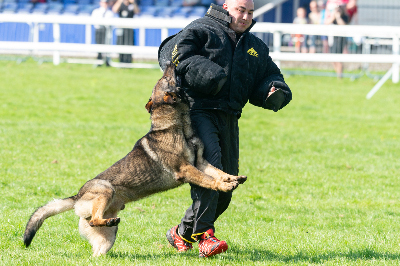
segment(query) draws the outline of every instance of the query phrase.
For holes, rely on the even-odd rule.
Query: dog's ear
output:
[[[164,102],[170,104],[172,104],[176,102],[176,95],[174,93],[166,92],[163,98]]]
[[[145,107],[149,113],[151,112],[151,108],[153,103],[151,99],[151,97],[148,102],[145,106]]]

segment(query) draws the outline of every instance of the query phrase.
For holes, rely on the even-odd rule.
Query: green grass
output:
[[[188,185],[129,204],[120,214],[121,222],[116,243],[108,254],[99,258],[91,257],[91,246],[80,237],[77,226],[78,218],[72,211],[47,219],[28,249],[23,246],[22,237],[27,220],[36,208],[55,198],[62,198],[75,195],[84,182],[92,178],[128,153],[136,141],[148,131],[150,124],[149,116],[144,107],[155,83],[162,74],[159,70],[96,68],[83,65],[66,65],[54,66],[49,63],[38,65],[32,61],[21,63],[0,61],[0,265],[273,265],[400,265],[400,138],[399,85],[388,81],[370,101],[364,98],[375,82],[365,77],[354,81],[323,77],[291,76],[286,79],[293,92],[293,101],[285,108],[277,113],[247,105],[240,120],[240,173],[248,176],[248,181],[236,190],[230,207],[216,223],[218,238],[228,241],[229,252],[206,260],[198,259],[198,249],[179,255],[166,242],[165,231],[179,222],[185,210],[191,204]]]

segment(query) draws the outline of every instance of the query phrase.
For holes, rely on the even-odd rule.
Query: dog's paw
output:
[[[239,184],[243,184],[247,179],[247,176],[238,176],[237,180]]]
[[[107,219],[106,226],[108,227],[117,226],[120,222],[120,218],[118,217],[114,218],[111,218]]]
[[[222,181],[225,182],[229,183],[230,182],[239,182],[237,183],[242,184],[247,180],[247,176],[227,176],[223,178]]]
[[[225,192],[228,192],[232,191],[238,187],[239,183],[235,181],[230,181],[232,182],[219,182],[219,184],[217,186],[217,190]]]

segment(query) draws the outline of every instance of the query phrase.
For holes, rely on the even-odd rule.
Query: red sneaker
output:
[[[178,252],[182,252],[187,251],[193,248],[191,243],[186,241],[180,237],[178,233],[177,234],[178,225],[174,227],[167,231],[166,236],[169,242],[173,247],[177,249]]]
[[[224,252],[228,249],[228,245],[227,245],[226,241],[221,241],[216,238],[212,229],[208,229],[205,233],[201,235],[199,245],[199,257],[210,257],[217,254]]]

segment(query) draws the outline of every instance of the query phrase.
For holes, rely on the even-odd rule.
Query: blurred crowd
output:
[[[312,0],[309,5],[309,12],[307,7],[300,7],[297,9],[297,13],[293,23],[298,24],[321,24],[328,25],[332,24],[343,25],[347,25],[351,23],[355,23],[357,10],[357,0],[329,0],[325,1],[321,0]],[[329,52],[334,53],[342,53],[344,49],[346,49],[347,44],[346,42],[347,38],[343,38],[337,37],[337,38],[325,36],[314,36],[300,35],[294,35],[295,50],[296,52],[311,53],[316,53],[316,42],[317,38],[320,38],[322,45],[322,52],[327,53]]]
[[[357,24],[356,20],[357,8],[357,0],[329,0],[325,1],[321,0],[313,0],[309,3],[309,7],[300,7],[297,9],[297,13],[293,23],[298,24],[318,24],[329,25],[333,24],[340,25]],[[293,37],[295,52],[302,53],[315,53],[316,51],[317,39],[322,47],[321,52],[326,53],[348,53],[348,38],[341,36],[324,36],[304,35],[298,34]],[[342,63],[336,62],[334,65],[335,70],[339,78],[342,77],[343,67]]]
[[[180,6],[203,6],[208,7],[212,3],[216,4],[221,5],[226,1],[224,0],[182,0],[180,4]],[[53,0],[30,0],[29,2],[34,4],[37,3],[49,3],[55,1]],[[109,0],[105,2],[107,2],[110,9],[112,9],[114,5],[119,1],[117,0]],[[136,2],[136,4],[141,5],[141,0],[130,1],[132,2]],[[100,1],[95,0],[92,2],[97,3],[102,2]],[[0,0],[0,3],[4,1],[5,0]]]
[[[140,7],[140,0],[100,0],[98,8],[94,9],[92,13],[92,17],[96,17],[98,18],[102,17],[107,18],[118,16],[122,18],[132,18],[141,12]],[[117,29],[116,33],[117,37],[117,45],[133,45],[135,36],[134,35],[134,31],[131,29]],[[212,3],[222,5],[225,0],[180,0],[179,5],[183,7],[194,6],[203,6],[208,7]],[[102,26],[96,26],[96,32],[95,39],[97,44],[106,44],[107,39],[106,36],[107,32],[106,27]],[[119,54],[119,61],[123,63],[132,63],[132,54]],[[103,56],[100,52],[98,55],[98,59],[103,60]],[[106,65],[109,65],[110,60],[106,57]],[[32,0],[35,1],[44,1],[42,0]]]

